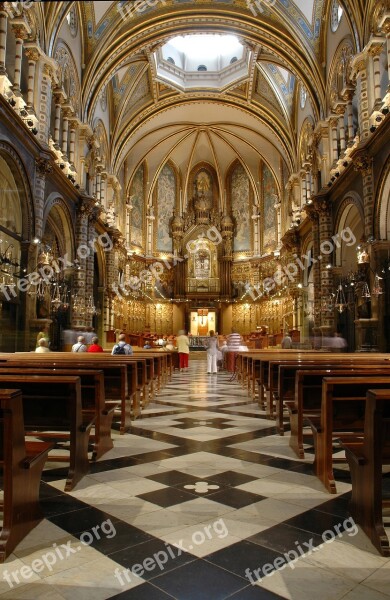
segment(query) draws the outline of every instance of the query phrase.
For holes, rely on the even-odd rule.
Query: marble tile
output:
[[[387,561],[383,566],[378,569],[371,575],[364,580],[364,585],[370,589],[380,592],[385,595],[390,596],[390,561],[388,558]]]

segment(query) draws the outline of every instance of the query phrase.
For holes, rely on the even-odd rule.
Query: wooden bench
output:
[[[82,404],[83,413],[94,413],[95,418],[94,427],[94,434],[90,436],[90,443],[93,443],[92,452],[92,460],[96,460],[100,458],[107,452],[113,448],[113,442],[111,436],[111,428],[114,412],[119,407],[119,401],[105,401],[104,378],[104,373],[100,370],[77,369],[72,366],[66,367],[59,369],[50,365],[33,367],[28,366],[23,362],[13,361],[11,367],[9,363],[0,363],[0,374],[10,374],[19,373],[41,375],[63,375],[76,376],[80,377],[81,384]]]
[[[22,391],[24,422],[26,434],[41,438],[48,439],[54,443],[54,449],[63,447],[64,442],[69,442],[69,455],[50,455],[49,460],[57,462],[70,462],[64,491],[70,491],[89,471],[88,448],[90,432],[94,422],[94,415],[82,413],[81,388],[80,377],[50,375],[46,376],[13,374],[5,375],[0,375],[0,389],[15,387]]]
[[[362,366],[345,368],[340,365],[319,365],[315,367],[306,364],[300,366],[295,374],[295,390],[294,399],[286,402],[290,415],[290,435],[289,444],[299,458],[305,458],[303,444],[306,437],[312,438],[312,432],[308,434],[304,434],[304,422],[311,418],[314,423],[314,418],[319,418],[321,412],[322,394],[322,384],[324,377],[333,376],[340,377],[353,374],[356,367],[358,375],[363,372]],[[368,368],[365,372],[378,375],[390,373],[390,366]]]
[[[0,360],[6,360],[10,365],[16,361],[22,361],[27,367],[42,366],[49,366],[62,369],[64,368],[97,369],[103,371],[104,375],[104,379],[105,397],[106,401],[120,402],[119,410],[114,412],[120,417],[120,433],[123,434],[131,428],[131,412],[134,396],[137,392],[135,380],[137,376],[135,364],[121,359],[127,358],[122,356],[114,357],[116,356],[99,355],[98,353],[80,353],[54,353],[40,354],[30,353],[0,354]],[[132,374],[129,385],[128,371]]]
[[[3,491],[3,499],[1,503],[2,517],[2,524],[0,536],[0,560],[2,564],[23,538],[42,520],[43,516],[39,502],[39,490],[42,471],[50,449],[52,445],[45,442],[25,442],[22,396],[20,390],[2,389],[0,393],[0,457],[1,487]]]
[[[309,421],[313,432],[314,444],[316,456],[315,463],[316,474],[330,493],[337,493],[333,470],[333,462],[338,462],[346,459],[333,459],[333,441],[349,442],[358,439],[363,435],[366,398],[366,394],[369,389],[376,389],[390,386],[390,375],[384,376],[370,374],[362,377],[355,376],[325,377],[322,383],[322,392],[321,413],[319,417],[310,417]]]
[[[390,549],[389,540],[384,527],[383,518],[383,509],[390,507],[390,500],[384,501],[382,497],[382,466],[390,464],[390,389],[367,390],[364,425],[364,436],[361,441],[357,441],[353,443],[345,442],[341,445],[345,451],[351,474],[352,482],[352,496],[350,504],[350,511],[356,523],[360,525],[375,546],[383,556],[390,556]]]
[[[390,362],[378,359],[378,361],[356,360],[354,355],[352,355],[344,361],[339,359],[333,360],[331,355],[325,355],[327,356],[319,360],[306,359],[298,361],[274,362],[270,363],[270,372],[276,368],[278,373],[277,378],[277,389],[272,389],[273,396],[276,407],[276,427],[279,434],[284,436],[284,417],[286,413],[287,420],[290,415],[295,409],[295,378],[297,370],[310,370],[323,369],[336,370],[345,369],[348,364],[353,371],[360,371],[365,372],[373,368],[378,369],[390,367]]]

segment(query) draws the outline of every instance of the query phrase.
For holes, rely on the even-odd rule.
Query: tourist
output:
[[[292,349],[292,340],[291,336],[289,332],[287,332],[283,338],[281,344],[282,349]]]
[[[35,351],[37,353],[43,353],[50,352],[50,350],[48,346],[48,343],[46,338],[41,338],[38,342],[38,343],[37,347]]]
[[[122,333],[119,336],[117,345],[116,343],[112,350],[112,355],[131,355],[133,354],[133,350],[130,344],[126,343],[126,334]]]
[[[218,344],[218,339],[215,335],[214,331],[210,329],[209,335],[210,335],[209,339],[204,343],[207,348],[207,374],[217,374],[217,366]]]
[[[87,346],[85,342],[85,337],[81,335],[79,335],[76,344],[75,343],[72,347],[72,352],[87,352]]]
[[[103,348],[98,344],[98,340],[99,341],[97,336],[93,336],[95,337],[92,337],[91,342],[92,342],[88,349],[88,352],[95,353],[99,352],[103,352]]]
[[[188,368],[189,348],[189,341],[188,337],[185,332],[185,330],[180,330],[177,337],[176,341],[178,349],[179,357],[179,368],[181,372]]]
[[[238,352],[240,348],[240,346],[242,342],[242,338],[235,328],[232,328],[232,333],[228,335],[227,340],[228,351],[233,352]]]

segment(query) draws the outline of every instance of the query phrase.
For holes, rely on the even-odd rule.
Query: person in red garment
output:
[[[103,348],[98,344],[98,337],[94,336],[91,341],[92,341],[92,344],[89,346],[88,351],[89,352],[103,352]]]

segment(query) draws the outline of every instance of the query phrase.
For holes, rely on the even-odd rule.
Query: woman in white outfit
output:
[[[218,349],[219,351],[218,344],[218,339],[215,335],[213,330],[210,330],[209,335],[210,333],[210,339],[206,342],[207,350],[207,370],[208,374],[217,374],[217,363]]]

